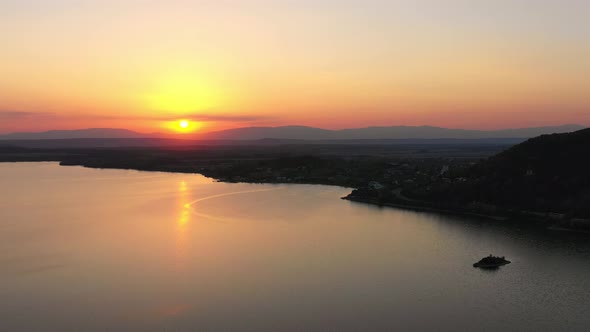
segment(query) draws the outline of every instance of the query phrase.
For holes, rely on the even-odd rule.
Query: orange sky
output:
[[[126,128],[143,132],[170,131],[170,124],[184,118],[193,121],[192,128],[202,131],[257,125],[308,125],[329,128],[359,127],[373,125],[425,125],[484,129],[576,123],[590,126],[590,45],[586,40],[590,34],[589,1],[503,0],[484,2],[462,0],[296,1],[187,1],[113,0],[91,1],[58,0],[20,1],[0,1],[0,132],[97,127]]]

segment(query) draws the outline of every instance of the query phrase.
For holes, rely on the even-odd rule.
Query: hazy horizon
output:
[[[395,139],[417,139],[422,138],[426,139],[467,138],[457,136],[463,132],[473,134],[480,133],[484,136],[472,138],[505,138],[532,137],[543,134],[560,133],[582,130],[589,127],[578,124],[564,124],[562,125],[518,128],[482,129],[448,128],[424,125],[420,126],[373,126],[353,128],[332,129],[299,125],[271,126],[261,126],[241,127],[219,130],[178,133],[171,133],[163,131],[147,132],[136,131],[125,128],[99,128],[55,129],[40,131],[0,132],[0,139],[14,136],[28,139],[28,135],[35,139],[39,134],[80,133],[83,137],[93,138],[92,133],[100,134],[96,138],[102,137],[109,138],[109,133],[115,137],[122,135],[145,135],[145,138],[154,138],[158,137],[165,138],[208,139],[208,135],[228,133],[239,133],[243,131],[258,131],[262,132],[272,130],[281,134],[278,136],[288,136],[283,138],[289,138],[289,130],[300,130],[300,132],[290,132],[294,139],[305,139],[305,137],[296,137],[305,134],[305,130],[315,130],[332,134],[348,132],[366,132],[372,130],[377,134],[382,130],[386,130],[397,135]],[[350,137],[344,136],[340,137],[326,138],[339,140],[371,138],[376,139],[390,139],[385,133],[382,137]],[[435,137],[427,131],[433,133],[444,131],[457,134],[443,137]],[[523,133],[513,137],[504,136],[506,132]],[[260,137],[255,139],[270,138],[276,138],[271,136],[267,137]],[[312,140],[322,138],[311,137]],[[212,135],[211,139],[218,139]],[[493,134],[504,134],[495,136]],[[39,139],[48,139],[44,137]],[[485,136],[487,134],[493,136]],[[241,139],[238,135],[237,139]]]

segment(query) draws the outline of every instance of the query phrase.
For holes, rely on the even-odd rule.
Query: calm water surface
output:
[[[575,233],[543,231],[491,222],[368,206],[338,199],[350,190],[330,186],[231,184],[218,183],[199,175],[155,173],[63,167],[53,163],[0,164],[0,331],[287,331],[504,330],[525,331],[590,329],[590,236]],[[505,255],[514,263],[495,271],[484,271],[471,267],[476,260],[490,253]]]

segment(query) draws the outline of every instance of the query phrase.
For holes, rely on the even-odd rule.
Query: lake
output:
[[[62,167],[55,163],[0,163],[0,331],[403,331],[512,330],[516,331],[565,330],[590,330],[590,235],[537,229],[529,225],[515,226],[506,223],[377,207],[341,200],[351,189],[314,185],[228,184],[216,182],[201,175]],[[505,256],[513,263],[492,271],[473,268],[472,264],[488,254]]]

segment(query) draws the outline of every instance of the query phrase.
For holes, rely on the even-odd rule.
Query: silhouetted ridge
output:
[[[480,163],[467,170],[462,181],[458,181],[449,186],[441,185],[422,197],[434,202],[457,206],[478,205],[486,206],[487,212],[494,212],[495,207],[517,211],[529,211],[566,214],[572,216],[590,217],[590,128],[571,133],[546,135],[530,139]]]
[[[53,130],[42,132],[23,132],[1,135],[0,134],[0,139],[9,140],[28,140],[62,139],[101,138],[145,138],[154,137],[154,134],[144,134],[125,129],[103,128],[87,128],[89,129],[67,130]]]
[[[530,139],[507,150],[491,158],[487,162],[477,165],[485,170],[492,168],[499,175],[511,175],[516,176],[527,173],[544,177],[551,176],[562,176],[567,177],[575,175],[587,174],[590,170],[590,129],[584,129],[573,133],[544,135]]]
[[[204,139],[235,140],[279,139],[324,140],[382,139],[478,139],[501,138],[528,138],[545,134],[571,132],[585,127],[578,125],[564,125],[558,126],[498,130],[478,130],[454,129],[426,126],[375,126],[371,127],[333,130],[302,126],[264,127],[250,127],[211,132],[198,135],[194,138]]]
[[[316,140],[391,140],[424,139],[460,139],[465,140],[488,139],[524,139],[545,134],[571,132],[585,127],[577,125],[563,125],[558,126],[497,130],[474,130],[442,128],[429,126],[391,126],[373,127],[332,130],[302,126],[260,127],[245,127],[212,132],[181,135],[156,133],[151,134],[139,133],[124,129],[97,128],[76,130],[55,130],[44,132],[16,133],[0,135],[0,140],[31,140],[54,139],[107,138],[175,138],[199,140],[232,140],[239,141],[268,139],[301,140],[311,141]]]

